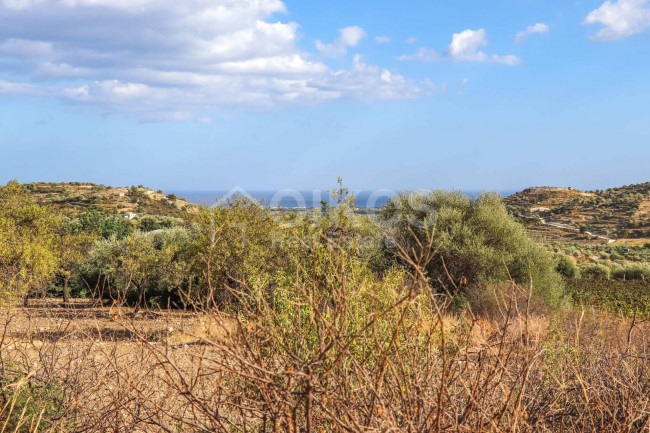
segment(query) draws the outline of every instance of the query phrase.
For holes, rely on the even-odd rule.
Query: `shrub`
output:
[[[610,278],[610,269],[606,266],[599,264],[587,264],[579,266],[579,270],[583,278],[592,279],[602,280],[606,280]]]
[[[611,260],[615,261],[620,260],[624,260],[624,256],[616,252],[612,252],[610,256]]]
[[[183,219],[163,216],[146,215],[139,219],[137,223],[140,230],[146,232],[157,230],[166,229],[182,226],[184,222]]]
[[[92,232],[105,239],[113,237],[120,239],[124,239],[131,232],[133,227],[130,222],[116,215],[107,215],[96,210],[92,210],[82,215],[77,219],[77,224],[76,228],[77,232]]]
[[[615,269],[612,274],[613,278],[617,279],[626,280],[650,280],[650,267],[646,264],[633,264],[631,265],[626,265],[620,268]]]
[[[524,228],[509,215],[500,197],[494,194],[484,194],[473,200],[459,192],[434,191],[427,194],[409,193],[398,195],[387,204],[382,216],[388,236],[387,245],[402,245],[407,251],[418,248],[417,242],[423,245],[429,245],[435,256],[427,268],[430,278],[438,286],[452,286],[448,278],[448,273],[459,282],[468,285],[487,285],[512,280],[528,287],[532,282],[534,294],[544,300],[548,306],[560,306],[562,295],[562,283],[560,275],[555,270],[555,263],[552,254],[547,252],[526,235]],[[418,241],[414,243],[412,234],[416,235]]]
[[[3,432],[43,432],[53,430],[53,424],[50,420],[60,418],[62,414],[59,410],[59,403],[61,399],[61,388],[52,384],[41,383],[18,369],[15,373],[0,376],[0,424]]]
[[[577,265],[569,256],[562,254],[556,254],[556,266],[555,268],[558,273],[566,278],[580,278],[580,271]]]

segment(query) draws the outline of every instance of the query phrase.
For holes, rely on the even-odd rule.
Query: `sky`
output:
[[[353,189],[423,189],[510,190],[549,185],[593,189],[650,181],[650,0],[491,0],[399,0],[0,0],[0,181],[83,181],[115,186],[141,185],[168,190],[228,190],[235,187],[260,190],[330,188],[339,176]]]

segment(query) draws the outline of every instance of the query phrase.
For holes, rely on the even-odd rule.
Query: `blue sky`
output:
[[[0,171],[3,181],[89,181],[113,186],[139,184],[170,190],[225,190],[238,186],[249,189],[315,189],[331,187],[339,175],[353,188],[411,189],[415,188],[518,189],[533,185],[559,185],[587,189],[650,181],[650,0],[587,1],[521,0],[497,1],[185,0],[0,0]]]

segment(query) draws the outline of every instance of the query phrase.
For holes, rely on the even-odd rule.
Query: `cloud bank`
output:
[[[27,95],[62,99],[73,103],[84,104],[104,113],[119,112],[133,114],[141,118],[181,120],[206,117],[202,113],[235,108],[263,109],[282,104],[310,104],[332,99],[351,98],[366,100],[414,98],[426,92],[427,83],[416,83],[392,71],[364,63],[361,57],[355,57],[347,69],[335,70],[298,47],[298,23],[278,21],[276,16],[286,13],[286,5],[277,0],[0,0],[0,63],[0,94]],[[320,44],[320,53],[339,56],[358,43],[366,34],[359,26],[340,30],[340,37],[332,44]]]

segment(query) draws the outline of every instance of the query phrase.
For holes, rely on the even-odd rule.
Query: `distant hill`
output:
[[[129,213],[156,215],[177,217],[196,209],[196,205],[190,203],[186,200],[141,186],[123,187],[115,188],[98,184],[73,182],[74,183],[31,183],[22,185],[30,193],[36,202],[51,206],[65,213],[74,214],[80,214],[94,209],[107,213],[123,215]]]
[[[609,242],[627,240],[648,240],[650,236],[650,182],[601,190],[583,192],[571,188],[543,187],[528,188],[504,199],[506,205],[512,214],[526,224],[527,228],[536,239],[547,242]]]

